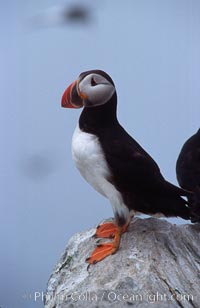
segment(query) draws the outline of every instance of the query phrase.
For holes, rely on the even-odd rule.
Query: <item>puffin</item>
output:
[[[198,131],[187,140],[183,145],[177,160],[176,167],[176,173],[178,182],[181,187],[185,189],[193,192],[193,196],[189,196],[188,200],[191,208],[192,218],[192,222],[200,222],[200,128]]]
[[[85,180],[98,192],[109,200],[113,210],[114,220],[100,224],[96,229],[95,237],[100,238],[109,238],[110,242],[106,241],[98,245],[86,260],[89,264],[94,264],[115,253],[119,247],[122,234],[127,231],[131,218],[136,214],[142,214],[163,216],[170,217],[180,217],[186,220],[191,220],[191,213],[186,200],[182,196],[190,196],[191,192],[176,186],[169,182],[163,177],[157,164],[147,152],[141,147],[139,143],[130,136],[120,124],[117,118],[117,92],[112,78],[105,72],[101,70],[90,70],[81,73],[77,79],[69,85],[62,96],[61,105],[65,108],[83,108],[76,128],[72,138],[72,156],[76,166]]]

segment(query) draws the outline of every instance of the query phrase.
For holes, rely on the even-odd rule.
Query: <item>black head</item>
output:
[[[114,83],[110,76],[102,70],[92,70],[81,73],[76,81],[71,84],[65,91],[62,98],[62,107],[71,108],[92,107],[100,106],[107,103],[112,97],[116,91]]]

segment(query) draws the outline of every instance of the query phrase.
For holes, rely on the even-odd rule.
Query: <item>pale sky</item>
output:
[[[161,1],[157,0],[95,1],[80,1],[91,8],[91,21],[87,24],[57,24],[47,12],[53,12],[52,7],[56,6],[60,9],[64,4],[67,8],[73,1],[58,1],[8,0],[1,2],[0,14],[2,55],[1,60],[1,103],[0,108],[1,160],[1,193],[0,238],[1,242],[0,271],[1,283],[0,306],[7,308],[43,307],[41,300],[34,302],[34,292],[45,291],[48,279],[71,235],[97,225],[100,221],[113,216],[110,204],[83,180],[74,166],[71,156],[71,138],[80,114],[79,110],[67,110],[60,107],[61,96],[66,87],[83,71],[96,68],[105,70],[114,80],[118,95],[118,117],[121,123],[157,162],[166,179],[176,184],[175,163],[181,148],[186,139],[196,132],[199,127],[200,109],[200,2],[196,0],[175,0]],[[36,16],[49,16],[46,26],[41,27],[34,25],[33,21]],[[32,293],[32,299],[22,299],[25,293]],[[182,219],[175,223],[185,223]]]

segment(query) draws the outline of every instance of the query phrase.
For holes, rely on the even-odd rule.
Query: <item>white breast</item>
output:
[[[125,205],[122,198],[121,193],[116,189],[114,185],[107,180],[110,176],[110,171],[107,163],[102,149],[97,136],[81,131],[78,126],[77,126],[72,139],[72,155],[76,165],[81,174],[90,185],[97,191],[109,199],[113,209],[114,215],[118,214],[119,216],[123,216],[128,220],[130,214],[128,209]]]
[[[87,182],[91,184],[97,191],[107,197],[108,197],[104,189],[107,182],[106,178],[108,178],[110,174],[109,169],[107,164],[101,147],[99,143],[98,139],[95,135],[87,133],[81,131],[78,126],[77,127],[73,135],[72,142],[72,155],[75,162],[76,166],[80,172]]]

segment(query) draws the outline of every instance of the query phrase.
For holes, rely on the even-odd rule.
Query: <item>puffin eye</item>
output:
[[[97,84],[92,76],[91,81],[91,86],[96,86]]]

